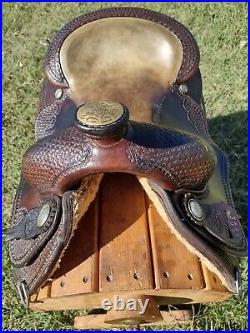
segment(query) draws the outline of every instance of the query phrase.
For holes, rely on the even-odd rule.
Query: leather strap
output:
[[[30,264],[51,238],[56,231],[59,222],[61,218],[61,198],[54,196],[43,199],[38,207],[36,207],[28,211],[26,208],[22,208],[20,207],[16,213],[16,224],[11,228],[4,231],[5,238],[9,243],[10,254],[9,256],[12,263],[15,267],[22,267]]]

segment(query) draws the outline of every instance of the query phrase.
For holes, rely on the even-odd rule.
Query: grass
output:
[[[217,143],[228,153],[231,164],[231,176],[232,186],[236,207],[241,216],[245,230],[247,218],[247,40],[247,4],[235,3],[131,3],[11,3],[4,3],[3,8],[3,153],[3,226],[9,225],[14,194],[18,183],[23,153],[34,140],[34,119],[40,86],[43,75],[43,59],[46,49],[47,42],[64,23],[78,15],[103,7],[131,5],[148,8],[174,17],[188,27],[197,39],[201,53],[201,70],[203,75],[204,95],[211,134]],[[6,245],[3,250],[3,330],[71,330],[75,311],[44,313],[35,313],[25,310],[20,304],[15,292],[11,278],[11,269],[8,263]],[[242,259],[241,264],[243,276],[243,297],[240,303],[234,299],[221,304],[209,304],[189,326],[170,327],[166,329],[205,330],[247,330],[247,259]]]

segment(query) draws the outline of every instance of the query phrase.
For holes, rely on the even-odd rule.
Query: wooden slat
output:
[[[221,281],[217,276],[216,274],[211,272],[203,263],[202,266],[203,274],[206,286],[206,289],[221,291],[227,291],[227,288],[224,286],[223,285]]]
[[[163,319],[159,310],[155,297],[147,295],[141,295],[137,294],[137,295],[127,293],[118,297],[122,299],[125,305],[132,299],[135,303],[135,308],[131,309],[127,309],[126,306],[123,311],[118,311],[113,307],[107,312],[105,320],[106,323],[116,324],[119,323],[123,324],[125,320],[126,321],[132,321],[136,324],[140,324],[143,322],[152,322],[159,321]],[[143,313],[139,312],[142,310],[141,305],[142,304],[146,305],[145,306]]]
[[[115,327],[120,328],[127,328],[127,325],[115,324],[109,324],[105,323],[106,314],[90,314],[92,315],[79,316],[75,317],[74,322],[74,327],[78,329],[111,329]],[[141,324],[142,327],[149,326],[161,326],[177,324],[186,324],[190,322],[193,318],[193,314],[191,310],[175,310],[173,311],[160,311],[163,318],[163,320],[151,323]]]
[[[172,234],[166,224],[156,210],[152,203],[149,203],[148,216],[152,250],[156,288],[161,288],[166,289],[170,288],[177,289],[201,289],[205,287],[201,266],[198,257],[188,251],[186,247],[178,240],[174,234]]]
[[[36,293],[32,295],[31,294],[30,301],[32,302],[36,302],[39,298],[39,302],[40,301],[44,299],[50,298],[51,292],[51,282],[47,282],[47,284],[43,287]]]
[[[181,304],[186,303],[190,304],[195,303],[205,303],[222,302],[233,296],[232,293],[228,291],[224,292],[220,291],[201,289],[203,290],[195,289],[161,289],[157,290],[153,289],[146,289],[142,291],[146,295],[151,295],[160,297],[156,300],[159,301],[163,306],[163,303],[168,304],[168,303],[173,304],[172,300],[175,299],[175,304]],[[35,302],[30,304],[30,308],[33,310],[43,310],[47,311],[64,310],[74,310],[86,308],[90,309],[93,308],[100,308],[101,303],[105,298],[113,299],[114,295],[113,291],[105,293],[92,293],[90,294],[86,293],[69,296],[60,297],[56,298],[50,298],[44,299],[40,302],[39,296],[36,303]],[[167,298],[164,302],[160,301],[165,297]],[[138,294],[136,289],[133,293]],[[133,292],[129,290],[129,295]],[[117,295],[121,293],[116,292]],[[171,303],[168,301],[171,300]]]
[[[77,229],[63,258],[60,266],[61,268],[57,270],[53,278],[55,279],[52,284],[51,289],[51,297],[71,295],[88,292],[94,292],[98,291],[98,225],[99,203],[99,198],[97,197],[90,207],[85,216],[80,221]]]
[[[32,296],[32,302],[29,306],[34,310],[54,310],[92,308],[98,308],[104,298],[113,298],[114,294],[126,294],[126,289],[129,295],[138,294],[138,290],[143,290],[142,294],[147,295],[157,296],[157,302],[162,305],[169,304],[220,302],[233,296],[221,283],[217,276],[209,271],[205,266],[200,264],[198,258],[190,253],[182,243],[178,241],[158,214],[152,205],[134,176],[113,174],[105,175],[100,194],[101,205],[97,198],[81,222],[61,263],[61,267],[54,276],[55,282],[48,282],[46,286],[39,291],[37,295]],[[98,233],[100,237],[100,266],[98,266]],[[84,275],[88,278],[87,282],[83,282]],[[169,273],[168,277],[163,276],[164,272]],[[106,280],[111,273],[111,281]],[[188,277],[189,273],[192,277],[191,281]],[[133,277],[136,272],[138,278]],[[98,223],[98,217],[102,218]]]
[[[147,217],[145,205],[144,191],[134,175],[122,174],[111,174],[105,176],[102,185],[101,199],[100,230],[100,266],[99,285],[100,291],[119,290],[136,290],[150,288],[154,287],[152,275],[150,248],[148,233]]]

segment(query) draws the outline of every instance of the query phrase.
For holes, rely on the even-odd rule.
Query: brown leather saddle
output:
[[[218,276],[224,286],[232,293],[239,293],[239,258],[247,254],[247,243],[237,214],[234,208],[229,182],[228,160],[224,152],[214,143],[209,134],[202,94],[202,82],[199,67],[199,49],[192,35],[183,25],[171,18],[148,10],[137,8],[110,8],[83,15],[66,24],[56,35],[49,47],[45,62],[45,73],[35,125],[36,142],[24,153],[20,183],[15,198],[11,228],[5,230],[5,236],[9,243],[9,257],[14,269],[14,279],[23,304],[28,306],[31,295],[35,293],[53,276],[68,248],[81,220],[96,196],[104,174],[126,173],[138,179],[145,192],[172,233],[213,272]]]

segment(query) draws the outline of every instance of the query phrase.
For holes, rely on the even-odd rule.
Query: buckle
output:
[[[235,291],[234,295],[236,298],[236,299],[240,300],[242,295],[242,283],[241,274],[239,270],[237,270],[239,269],[235,270],[235,281],[236,293]]]
[[[22,305],[27,309],[29,306],[29,301],[28,288],[27,284],[24,280],[22,281],[17,283],[17,288]]]

